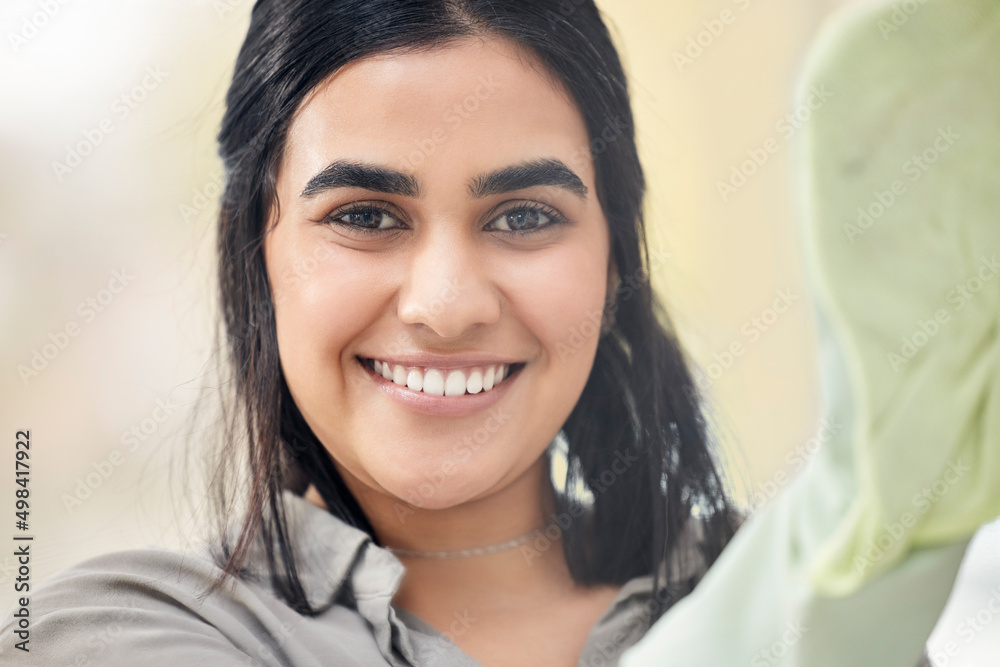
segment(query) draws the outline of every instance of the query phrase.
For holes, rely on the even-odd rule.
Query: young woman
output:
[[[218,235],[221,304],[233,377],[223,477],[215,488],[226,518],[238,507],[242,518],[226,522],[210,560],[132,551],[92,561],[50,590],[90,591],[103,612],[79,617],[88,628],[110,623],[120,630],[102,658],[156,664],[396,664],[571,665],[615,661],[671,604],[688,592],[732,536],[736,522],[709,450],[697,395],[684,359],[650,288],[642,212],[644,190],[625,75],[601,17],[592,2],[518,2],[263,0],[257,3],[234,73],[219,139],[226,175]]]
[[[485,665],[576,664],[594,625],[619,601],[693,583],[694,564],[709,565],[734,531],[733,517],[708,450],[692,381],[649,287],[641,210],[643,189],[625,77],[600,15],[592,4],[437,2],[259,2],[230,87],[219,143],[228,177],[219,232],[221,292],[241,420],[232,433],[249,433],[251,508],[234,544],[226,543],[224,569],[235,574],[255,533],[266,537],[278,593],[293,609],[314,614],[295,554],[309,545],[284,526],[282,488],[291,488],[396,555],[407,569],[392,597],[392,613],[450,631],[457,616],[477,619],[453,631],[453,643]],[[549,449],[563,430],[570,476],[552,488]],[[694,506],[699,510],[699,538],[680,544]]]

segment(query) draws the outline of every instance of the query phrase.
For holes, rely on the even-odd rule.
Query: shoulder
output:
[[[208,555],[186,554],[164,550],[149,549],[114,552],[91,558],[59,573],[29,595],[27,621],[8,616],[0,638],[0,654],[20,656],[19,665],[173,665],[180,659],[191,665],[252,665],[269,664],[261,658],[262,641],[253,634],[273,635],[281,632],[281,603],[263,588],[247,581],[231,580],[209,596],[204,594],[222,571]]]

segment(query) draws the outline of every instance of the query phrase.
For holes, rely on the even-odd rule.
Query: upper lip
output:
[[[426,367],[442,369],[446,369],[503,364],[515,364],[520,362],[519,360],[501,356],[488,354],[462,355],[450,355],[430,353],[418,353],[414,354],[386,356],[372,355],[358,355],[363,357],[406,367]]]

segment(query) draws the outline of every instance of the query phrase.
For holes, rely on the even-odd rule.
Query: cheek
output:
[[[564,423],[581,395],[589,377],[600,336],[600,324],[607,286],[607,254],[599,248],[573,244],[552,253],[540,253],[538,257],[518,263],[518,271],[505,282],[513,317],[537,342],[540,349],[531,373],[530,395],[515,416],[522,434],[520,440],[532,443],[532,449],[522,453],[530,459],[536,457]]]
[[[366,322],[370,321],[376,308],[372,270],[363,263],[352,262],[325,242],[307,239],[299,240],[276,232],[268,254],[268,266],[275,308],[275,317],[281,361],[287,382],[295,394],[308,396],[327,395],[341,386],[328,374],[332,364],[338,363],[338,354]]]
[[[607,253],[598,247],[566,247],[558,253],[539,258],[537,262],[526,262],[513,280],[508,283],[508,294],[517,317],[539,340],[546,354],[547,369],[559,374],[564,382],[571,380],[581,386],[586,381],[600,334],[600,325],[607,287]]]

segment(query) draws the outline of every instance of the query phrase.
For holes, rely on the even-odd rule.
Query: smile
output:
[[[376,388],[397,405],[407,410],[436,417],[464,417],[479,414],[495,406],[516,382],[525,366],[523,362],[508,364],[484,364],[443,369],[430,366],[414,366],[388,363],[370,358],[356,357],[360,366]],[[376,361],[379,369],[376,373]]]
[[[499,387],[506,384],[524,367],[525,363],[497,364],[459,368],[441,369],[430,367],[403,366],[376,359],[358,357],[359,361],[372,373],[399,387],[407,389],[411,392],[431,396],[458,397],[493,392]]]

